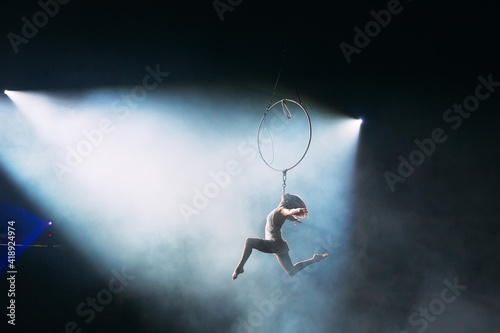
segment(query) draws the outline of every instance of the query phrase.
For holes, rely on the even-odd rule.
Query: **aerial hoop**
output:
[[[286,172],[292,169],[298,165],[303,159],[307,153],[310,146],[311,141],[312,137],[312,127],[310,117],[307,111],[302,104],[293,100],[289,99],[281,99],[268,107],[261,120],[259,124],[257,136],[257,140],[259,153],[261,158],[268,167],[273,170],[277,171],[282,172],[283,176],[283,194],[285,193],[286,181]],[[263,123],[270,110],[274,108],[276,105],[280,104],[284,114],[288,119],[292,119],[292,114],[287,105],[288,102],[295,104],[301,108],[305,114],[308,122],[309,130],[309,136],[307,145],[305,151],[301,157],[296,163],[289,167],[282,170],[275,168],[268,163],[262,154],[260,142],[260,131]]]

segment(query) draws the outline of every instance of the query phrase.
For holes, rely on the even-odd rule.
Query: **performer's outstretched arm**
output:
[[[292,216],[297,216],[302,218],[307,217],[308,217],[308,212],[307,208],[296,208],[290,209],[286,208],[282,208],[281,211],[281,215],[282,213],[285,217]]]

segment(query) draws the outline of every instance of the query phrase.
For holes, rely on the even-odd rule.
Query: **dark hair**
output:
[[[284,207],[288,209],[301,208],[306,208],[306,204],[304,202],[298,195],[287,193],[283,195],[282,200],[281,202]]]

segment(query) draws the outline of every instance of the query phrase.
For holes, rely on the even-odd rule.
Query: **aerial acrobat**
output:
[[[276,171],[281,171],[283,174],[283,194],[279,205],[267,215],[264,239],[254,238],[247,238],[245,242],[243,253],[241,259],[232,275],[233,280],[237,278],[239,274],[244,272],[244,266],[251,254],[253,249],[266,253],[274,253],[283,268],[289,275],[293,275],[310,265],[325,259],[330,254],[314,254],[312,258],[293,264],[288,253],[290,250],[288,244],[281,234],[281,229],[286,220],[301,223],[303,222],[298,218],[303,218],[308,217],[308,211],[306,205],[302,199],[297,195],[285,193],[286,181],[286,173],[300,163],[306,154],[310,145],[312,133],[312,129],[309,115],[300,102],[300,97],[298,102],[288,99],[283,99],[269,106],[264,115],[260,123],[257,138],[260,156],[267,166]],[[277,169],[270,165],[264,158],[260,149],[260,142],[259,138],[260,130],[266,116],[273,107],[280,104],[286,117],[290,119],[292,115],[286,102],[294,103],[304,111],[309,124],[309,141],[304,153],[298,162],[289,168],[282,170]]]
[[[278,260],[288,275],[293,275],[310,265],[326,258],[330,254],[315,254],[312,258],[293,264],[288,253],[290,250],[288,244],[281,234],[281,228],[286,220],[302,223],[297,217],[301,218],[308,217],[308,211],[304,202],[299,196],[286,193],[277,207],[267,216],[264,239],[254,238],[247,238],[245,242],[243,254],[241,259],[232,276],[233,281],[240,274],[244,272],[243,268],[253,249],[263,252],[276,254]]]

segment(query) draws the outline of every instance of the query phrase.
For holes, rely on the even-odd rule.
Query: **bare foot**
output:
[[[237,267],[234,272],[232,276],[232,279],[235,280],[239,274],[243,273],[244,271],[244,269],[239,267]]]
[[[314,262],[318,262],[323,260],[327,258],[330,255],[327,253],[323,253],[325,254],[314,254],[313,256],[313,260]]]

